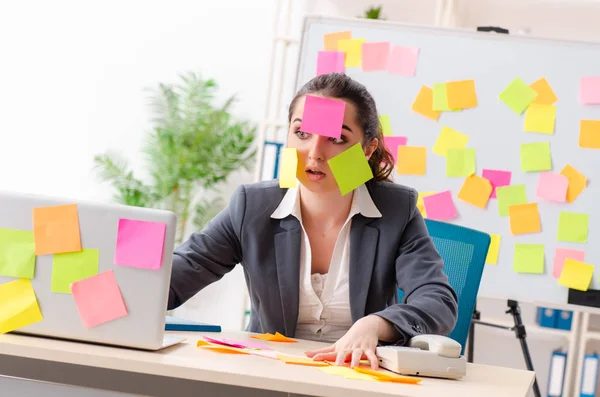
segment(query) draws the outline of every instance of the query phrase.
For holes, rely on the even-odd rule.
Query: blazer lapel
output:
[[[366,303],[375,259],[379,234],[379,229],[368,226],[368,223],[373,220],[357,214],[353,219],[350,234],[349,292],[352,321],[354,322],[363,317],[365,314]]]
[[[275,235],[274,239],[275,247],[275,256],[277,269],[278,283],[282,307],[283,319],[285,335],[289,337],[293,337],[295,333],[295,329],[297,324],[299,300],[299,285],[301,234],[301,229],[299,221],[294,217],[290,215],[280,221],[280,226],[284,229]]]

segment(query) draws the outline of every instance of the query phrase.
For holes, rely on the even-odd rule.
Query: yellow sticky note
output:
[[[560,173],[564,176],[568,178],[569,182],[567,190],[566,200],[571,203],[578,197],[585,188],[587,183],[587,179],[585,175],[584,175],[575,168],[569,164],[564,167]]]
[[[508,211],[510,220],[510,228],[513,235],[533,233],[537,233],[541,231],[541,222],[537,203],[528,203],[526,204],[522,204],[512,205],[508,207]]]
[[[32,232],[27,230],[18,230],[14,229],[0,228],[0,276],[4,276],[30,279],[34,277],[36,258],[35,253],[34,236]]]
[[[538,104],[532,103],[528,108],[525,115],[524,130],[528,132],[534,132],[550,134],[554,134],[555,121],[556,115],[556,106],[552,105]]]
[[[370,375],[364,374],[359,373],[352,369],[348,367],[344,366],[340,366],[330,365],[332,366],[322,367],[318,369],[329,374],[338,376],[342,376],[347,379],[362,380],[372,381],[376,381],[376,379]]]
[[[446,177],[467,177],[475,173],[476,169],[476,153],[474,148],[449,148],[447,152],[446,161]]]
[[[364,39],[352,38],[354,39],[340,39],[338,42],[338,46],[337,50],[340,51],[345,52],[345,67],[360,67],[362,63],[362,44],[367,41]]]
[[[444,126],[434,145],[433,150],[432,148],[433,153],[446,157],[448,149],[453,148],[465,148],[468,142],[469,138],[468,136],[460,132],[448,127]]]
[[[281,160],[279,180],[279,184],[281,188],[296,188],[297,177],[298,159],[297,152],[296,148],[283,148],[280,160]]]
[[[448,107],[451,109],[461,109],[477,107],[477,98],[474,80],[464,80],[460,81],[446,82],[446,91]]]
[[[591,282],[595,267],[596,266],[568,258],[566,258],[563,267],[558,283],[566,287],[582,291],[587,291]]]
[[[530,85],[538,94],[532,103],[538,104],[553,105],[558,99],[549,83],[545,77],[539,79]]]
[[[493,188],[489,180],[485,178],[475,175],[471,175],[466,178],[459,192],[457,197],[462,200],[483,209],[486,207]]]
[[[501,239],[501,235],[494,234],[490,234],[491,239],[485,264],[489,264],[496,265],[498,261]]]
[[[296,343],[297,341],[293,339],[287,337],[283,335],[278,332],[274,333],[276,334],[264,333],[266,334],[253,335],[250,337],[257,339],[273,342],[279,342]]]
[[[18,279],[0,285],[0,315],[0,334],[10,332],[43,320],[43,319],[33,287],[29,279]]]
[[[437,193],[438,192],[433,191],[429,191],[427,192],[419,192],[418,194],[417,205],[416,203],[417,208],[421,213],[424,218],[426,218],[427,217],[425,208],[423,198]]]
[[[402,376],[388,371],[385,372],[380,369],[376,370],[362,366],[360,367],[352,367],[357,372],[363,374],[367,374],[372,376],[379,381],[382,381],[399,383],[418,384],[423,380],[415,377]]]
[[[342,39],[351,39],[351,31],[343,31],[341,32],[337,32],[325,34],[323,37],[324,39],[324,51],[338,51],[338,41]]]
[[[391,122],[389,116],[390,115],[384,114],[379,116],[379,118],[382,130],[384,136],[392,136],[392,131]]]
[[[408,146],[398,146],[397,165],[396,169],[398,174],[405,175],[425,175],[427,164],[427,152],[426,147]]]
[[[544,245],[540,244],[515,244],[514,254],[513,269],[516,272],[521,273],[544,274]]]
[[[580,124],[579,147],[584,148],[600,149],[600,120],[581,120]]]
[[[430,87],[423,85],[420,90],[413,104],[411,109],[416,112],[426,117],[435,121],[439,119],[441,112],[433,109],[433,91]]]
[[[52,206],[37,208],[33,208],[33,224],[35,244],[35,251],[36,255],[42,255],[60,253],[81,251],[81,243],[77,204],[70,204],[65,205]]]
[[[315,361],[311,358],[307,357],[297,357],[278,354],[277,357],[282,361],[287,364],[291,364],[309,366],[322,367],[326,367],[330,365],[327,362],[323,361]]]

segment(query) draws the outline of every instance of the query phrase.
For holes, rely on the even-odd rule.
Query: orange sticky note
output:
[[[569,258],[567,258],[564,263],[563,268],[558,283],[566,287],[582,291],[587,291],[591,282],[595,267],[596,266]]]
[[[425,175],[427,164],[427,151],[426,147],[408,146],[398,146],[397,165],[396,169],[398,174],[405,175]]]
[[[449,109],[460,109],[477,107],[477,98],[474,80],[464,80],[460,81],[446,82],[446,93]]]
[[[467,177],[460,190],[457,197],[462,200],[483,209],[485,209],[493,188],[489,180],[480,176],[472,175]]]
[[[293,339],[287,337],[283,335],[278,332],[277,331],[274,335],[269,333],[262,334],[256,335],[252,335],[252,338],[254,338],[267,341],[276,342],[281,342],[296,343],[297,341]]]
[[[584,175],[575,168],[568,164],[562,169],[561,174],[567,177],[569,181],[567,191],[566,200],[571,203],[578,197],[585,188],[587,183],[587,179],[585,175]]]
[[[433,91],[430,87],[423,85],[420,90],[413,104],[411,109],[416,112],[435,121],[439,119],[441,112],[433,110]]]
[[[534,99],[532,103],[536,104],[553,105],[558,99],[549,83],[545,77],[539,79],[530,85],[539,95]]]
[[[512,205],[508,207],[508,213],[509,211],[511,233],[514,235],[532,233],[536,233],[541,231],[541,222],[537,203],[529,203],[525,204]]]
[[[78,215],[77,204],[69,204],[63,205],[43,207],[33,209],[33,223],[35,246],[35,255],[41,255],[82,251]]]
[[[351,39],[351,31],[344,31],[340,32],[330,33],[324,35],[324,51],[337,51],[338,47],[338,41],[341,39]]]
[[[309,366],[321,367],[330,365],[327,362],[323,361],[315,361],[311,358],[307,357],[297,357],[278,354],[277,357],[282,361],[287,364],[291,364]]]
[[[584,148],[600,149],[600,120],[581,120],[580,124],[579,147]]]
[[[421,383],[422,379],[414,377],[401,376],[396,374],[383,372],[379,370],[374,370],[369,368],[361,367],[352,367],[357,372],[370,375],[374,377],[379,381],[392,382],[399,383],[416,384]]]

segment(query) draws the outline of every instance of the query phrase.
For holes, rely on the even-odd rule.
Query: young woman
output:
[[[227,208],[217,215],[205,229],[194,234],[175,250],[168,309],[177,308],[207,285],[218,280],[238,263],[243,265],[251,302],[250,332],[279,332],[290,337],[331,342],[331,347],[305,353],[313,359],[335,361],[338,365],[349,360],[354,367],[360,359],[368,359],[376,369],[375,347],[380,343],[404,344],[416,334],[446,334],[453,330],[457,316],[457,298],[443,271],[443,263],[428,233],[423,219],[416,205],[418,195],[415,190],[392,182],[389,177],[393,167],[393,156],[385,149],[375,102],[364,86],[341,73],[318,76],[302,87],[289,106],[288,147],[296,148],[299,160],[297,188],[282,189],[276,180],[244,185],[236,189]],[[302,131],[302,116],[306,94],[346,101],[341,137],[337,139]],[[342,196],[327,161],[360,142],[375,178],[346,195]],[[397,302],[397,289],[404,290],[405,301],[402,305]]]

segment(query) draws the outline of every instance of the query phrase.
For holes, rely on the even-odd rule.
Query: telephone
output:
[[[461,379],[466,373],[466,358],[460,354],[462,348],[459,343],[445,336],[429,334],[415,336],[409,340],[408,346],[381,346],[376,348],[376,353],[381,367],[403,375],[416,375],[426,377],[434,377],[452,379]]]

